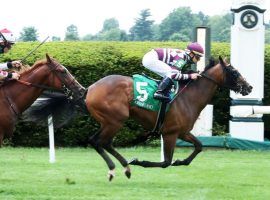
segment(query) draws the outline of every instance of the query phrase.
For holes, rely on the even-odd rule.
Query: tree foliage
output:
[[[210,17],[208,25],[211,29],[211,37],[212,41],[227,42],[231,41],[230,40],[230,36],[231,20],[231,14],[227,13],[229,14],[223,15],[218,15],[211,17]]]
[[[190,41],[192,38],[192,32],[194,28],[196,23],[200,19],[195,19],[195,15],[191,14],[191,9],[188,7],[181,7],[176,9],[172,12],[161,22],[160,27],[160,31],[159,40],[164,41],[166,41],[170,39],[170,38],[173,34],[178,33],[184,37],[184,38],[187,37]]]
[[[150,16],[151,18],[151,14],[149,9],[145,9],[141,11],[140,14],[139,18],[135,19],[135,24],[130,30],[130,36],[131,40],[136,41],[143,41],[152,40],[153,36],[153,31],[152,26],[154,22],[154,21],[149,19]]]
[[[127,39],[127,35],[125,31],[120,29],[119,26],[119,21],[114,18],[109,18],[111,19],[107,19],[104,21],[102,31],[101,31],[93,38],[94,40],[105,41],[126,41]]]
[[[145,9],[140,11],[139,15],[135,20],[134,25],[129,30],[129,32],[120,29],[119,22],[116,18],[109,18],[104,20],[102,29],[96,34],[87,34],[80,39],[84,41],[179,41],[186,42],[194,40],[194,31],[197,26],[206,26],[210,28],[211,32],[211,40],[218,42],[230,42],[230,38],[232,21],[232,16],[229,12],[222,15],[209,16],[204,14],[203,12],[193,13],[190,7],[177,7],[157,25],[154,21],[150,19],[151,15],[150,9]],[[20,41],[37,41],[37,30],[33,27],[25,27],[21,34]],[[66,31],[65,40],[72,41],[80,40],[77,27],[74,25],[70,25]],[[265,42],[270,44],[270,21],[265,23]],[[58,41],[60,37],[53,37],[52,41]]]
[[[65,35],[65,41],[77,41],[79,40],[79,36],[77,26],[76,26],[72,24],[71,25],[67,27]]]
[[[111,19],[106,19],[103,24],[103,28],[101,32],[104,32],[109,31],[113,29],[119,29],[119,24],[118,20],[114,18],[109,18]]]
[[[61,38],[57,36],[52,36],[52,41],[61,41]]]
[[[35,27],[31,26],[27,27],[24,27],[22,31],[21,33],[20,31],[20,35],[19,40],[25,42],[32,41],[36,41],[38,40],[38,36],[37,29]]]

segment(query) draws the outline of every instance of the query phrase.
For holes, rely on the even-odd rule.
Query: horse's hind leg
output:
[[[105,150],[107,151],[117,159],[125,169],[125,174],[129,179],[131,175],[131,171],[128,165],[128,163],[126,159],[119,153],[114,149],[112,145],[112,140],[109,144],[105,144],[104,147]]]
[[[102,130],[99,130],[98,132],[91,137],[89,138],[89,142],[99,154],[105,161],[106,162],[108,167],[110,170],[108,174],[109,181],[111,181],[113,179],[114,175],[115,164],[113,162],[104,150],[100,143],[100,139],[99,137]]]
[[[134,165],[138,165],[144,167],[160,167],[165,168],[171,165],[172,160],[175,146],[177,137],[176,135],[163,135],[164,149],[164,161],[160,162],[142,161],[137,160],[139,159],[134,159],[129,162],[129,164]]]
[[[173,166],[185,165],[189,165],[192,161],[197,155],[199,153],[202,151],[202,145],[200,141],[193,135],[190,132],[189,134],[185,134],[181,139],[185,141],[193,144],[195,148],[194,150],[186,159],[182,160],[178,160],[178,159],[173,162],[172,165]]]

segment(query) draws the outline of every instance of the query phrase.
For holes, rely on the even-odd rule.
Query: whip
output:
[[[46,42],[49,37],[48,35],[40,44],[29,52],[25,57],[21,59],[21,63],[22,63],[33,53],[43,44]]]

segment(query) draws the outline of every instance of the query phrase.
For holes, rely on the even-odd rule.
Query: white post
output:
[[[52,115],[49,115],[48,118],[48,122],[49,138],[49,161],[50,163],[54,163],[55,161],[55,154],[54,139],[54,133],[53,120]]]
[[[234,65],[253,87],[252,92],[246,96],[242,96],[231,91],[230,96],[232,99],[231,113],[232,118],[229,123],[230,134],[232,137],[257,141],[264,141],[264,123],[261,115],[268,112],[266,111],[262,113],[263,108],[258,107],[263,105],[262,100],[264,97],[264,63],[265,35],[264,14],[265,10],[264,1],[252,0],[234,0],[232,9],[233,15],[233,23],[231,27],[231,64]],[[248,115],[243,115],[244,112]]]
[[[161,134],[161,141],[160,139],[161,143],[161,162],[165,161],[164,160],[164,149],[163,138]]]
[[[213,118],[213,105],[208,104],[201,112],[200,115],[196,121],[192,130],[190,132],[196,136],[212,136]],[[205,52],[205,56],[203,56],[197,64],[197,70],[201,72],[205,70],[204,69],[206,65],[206,63],[210,57],[211,52],[210,51],[210,28],[201,26],[202,27],[196,27],[196,32],[195,30],[196,37],[196,41],[204,48]]]

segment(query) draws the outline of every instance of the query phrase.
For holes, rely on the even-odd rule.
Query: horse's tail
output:
[[[41,96],[41,97],[36,100],[23,114],[22,117],[23,121],[34,122],[38,124],[43,126],[47,126],[47,120],[49,115],[52,115],[53,119],[54,126],[57,128],[61,127],[67,124],[77,115],[79,111],[78,111],[76,103],[68,99],[64,94],[56,92],[49,92],[45,91]]]

